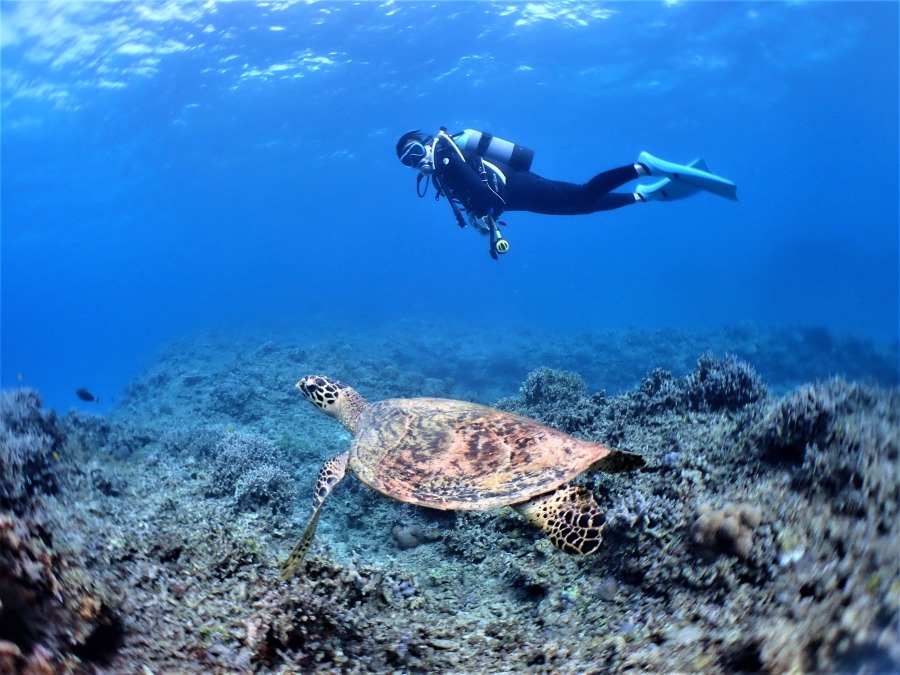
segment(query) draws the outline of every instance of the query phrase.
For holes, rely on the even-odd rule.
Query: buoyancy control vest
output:
[[[494,136],[492,134],[471,129],[466,129],[452,136],[453,140],[468,154],[476,154],[486,158],[505,163],[515,170],[529,171],[534,157],[534,151],[525,147]]]

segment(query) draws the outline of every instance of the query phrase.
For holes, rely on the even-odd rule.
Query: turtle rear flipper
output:
[[[572,486],[564,486],[554,491],[513,506],[516,510],[530,522],[544,531],[555,546],[566,553],[586,555],[595,552],[600,546],[605,518],[591,492],[583,488]]]
[[[312,514],[303,534],[288,557],[281,565],[281,580],[288,580],[295,574],[310,546],[316,530],[320,514],[320,509],[325,499],[339,481],[344,477],[350,453],[344,453],[327,461],[320,470],[317,479]]]

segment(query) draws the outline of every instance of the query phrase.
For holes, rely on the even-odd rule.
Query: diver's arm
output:
[[[449,136],[443,133],[437,137],[434,148],[434,171],[438,176],[442,185],[449,189],[449,193],[459,200],[467,211],[473,212],[478,216],[488,215],[492,208],[499,212],[504,206],[503,201],[483,182],[475,169],[467,162],[465,157]]]

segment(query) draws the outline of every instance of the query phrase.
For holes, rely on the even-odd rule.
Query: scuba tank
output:
[[[452,137],[460,146],[466,154],[477,154],[489,159],[493,159],[507,164],[514,170],[529,171],[534,157],[534,151],[523,146],[496,137],[489,133],[470,129],[466,129]]]

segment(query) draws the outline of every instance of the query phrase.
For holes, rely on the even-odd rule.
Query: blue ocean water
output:
[[[765,326],[810,325],[884,344],[898,340],[898,107],[898,4],[894,2],[634,3],[344,2],[12,2],[2,1],[2,385],[36,387],[51,406],[67,410],[77,387],[88,386],[109,403],[163,343],[211,327],[285,330],[321,336],[334,326],[365,328],[403,319],[490,325],[472,339],[497,341],[523,325],[567,331],[635,326],[700,330],[743,321]],[[605,169],[633,162],[642,149],[675,162],[703,156],[711,169],[737,182],[739,203],[703,194],[682,202],[646,204],[603,214],[565,218],[511,212],[506,218],[510,253],[494,263],[482,238],[457,227],[446,204],[416,197],[414,174],[397,163],[393,144],[408,129],[438,129],[480,128],[535,149],[534,171],[548,177],[581,182]]]

